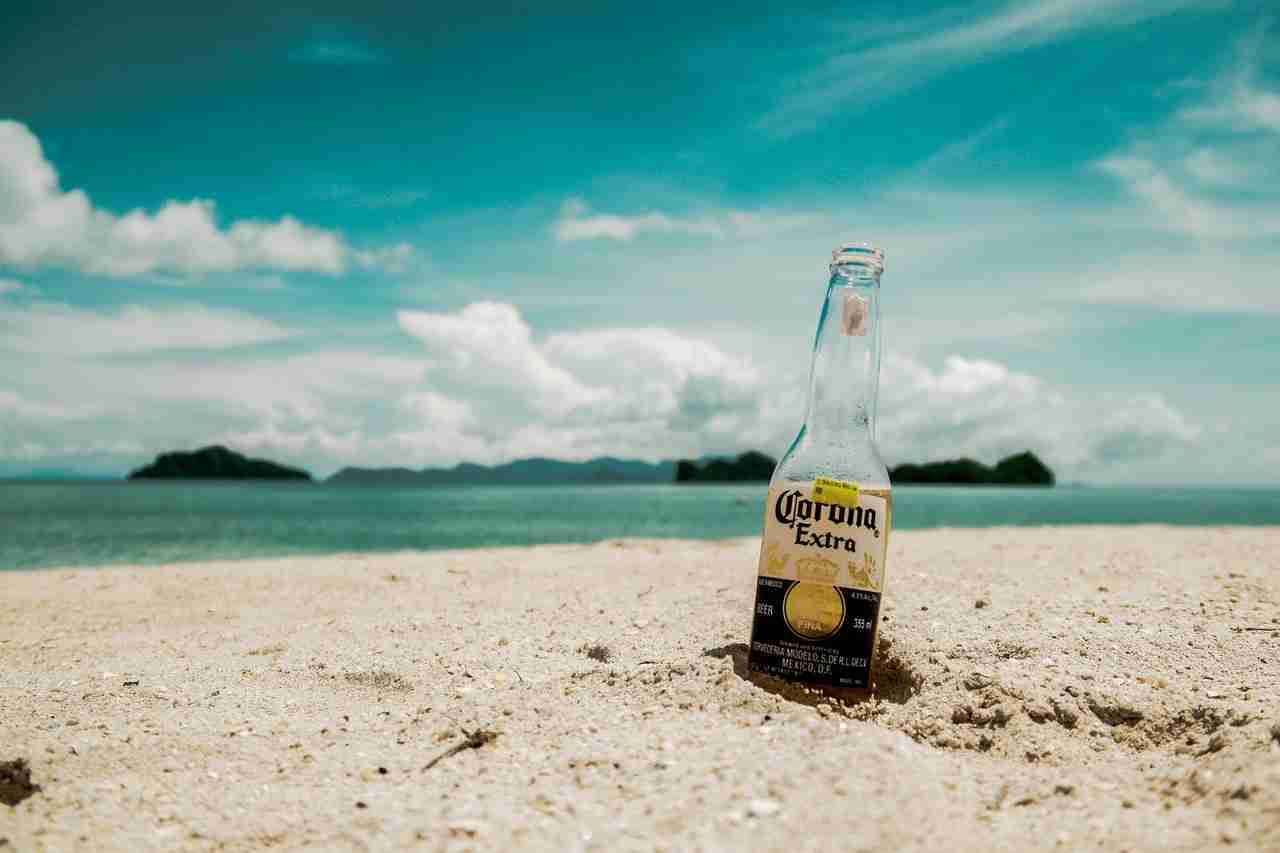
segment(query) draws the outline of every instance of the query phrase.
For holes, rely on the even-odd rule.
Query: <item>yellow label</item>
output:
[[[855,483],[823,477],[819,477],[814,482],[812,493],[813,499],[846,507],[857,507],[859,502],[859,486]]]

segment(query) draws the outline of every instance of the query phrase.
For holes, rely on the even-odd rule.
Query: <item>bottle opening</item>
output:
[[[852,273],[878,275],[884,271],[884,252],[877,247],[867,242],[857,242],[855,243],[844,243],[832,252],[832,260],[830,268],[832,273],[842,270]]]

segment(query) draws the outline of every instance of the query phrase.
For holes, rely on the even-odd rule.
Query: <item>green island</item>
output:
[[[128,480],[164,479],[235,480],[279,480],[312,481],[312,476],[308,472],[261,459],[252,459],[220,445],[213,445],[188,452],[178,451],[161,454],[150,464],[128,474]]]

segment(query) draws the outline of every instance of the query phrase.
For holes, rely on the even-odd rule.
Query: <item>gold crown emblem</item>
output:
[[[839,566],[833,561],[822,557],[807,557],[798,561],[796,565],[796,577],[801,580],[825,583],[833,583],[839,570]]]

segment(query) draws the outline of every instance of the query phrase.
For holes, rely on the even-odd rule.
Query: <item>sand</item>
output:
[[[26,759],[37,792],[0,811],[0,835],[16,850],[486,849],[711,850],[1280,849],[1280,529],[1142,527],[897,531],[891,543],[878,699],[848,707],[795,691],[772,692],[743,678],[758,542],[615,541],[591,545],[0,573],[0,761]]]

